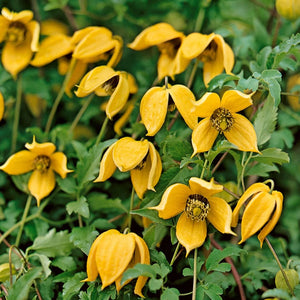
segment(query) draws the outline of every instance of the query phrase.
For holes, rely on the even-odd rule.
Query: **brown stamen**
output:
[[[39,171],[43,173],[47,171],[50,167],[51,163],[51,161],[49,157],[45,155],[40,155],[36,157],[34,161],[34,169]]]
[[[27,30],[25,26],[22,22],[16,21],[11,23],[10,24],[6,34],[5,40],[8,42],[9,42],[13,43],[17,45],[22,43],[25,39]]]
[[[208,200],[206,198],[199,194],[191,194],[193,195],[189,195],[189,196],[186,203],[185,211],[188,217],[192,220],[197,222],[205,220],[208,214],[210,207]]]
[[[233,125],[234,123],[234,119],[232,116],[232,115],[228,109],[222,107],[218,107],[213,113],[210,118],[211,123],[213,128],[214,128],[221,133],[225,131],[229,131]]]

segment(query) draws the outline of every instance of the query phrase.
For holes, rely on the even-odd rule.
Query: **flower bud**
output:
[[[284,269],[285,272],[292,290],[294,290],[295,286],[299,283],[299,276],[297,271],[293,269]],[[276,288],[277,288],[285,290],[289,292],[289,288],[287,285],[281,270],[279,270],[276,275],[275,278],[275,282]]]
[[[0,265],[0,282],[4,282],[8,280],[10,276],[10,270],[9,263],[4,263]],[[12,263],[11,268],[12,275],[15,274],[16,274],[16,270],[13,264]]]
[[[285,18],[291,21],[295,20],[300,17],[300,0],[276,0],[276,8],[278,13]]]

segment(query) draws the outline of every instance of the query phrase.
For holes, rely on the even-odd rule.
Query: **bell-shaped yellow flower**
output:
[[[18,13],[12,12],[4,7],[1,12],[0,19],[0,26],[1,30],[0,35],[0,43],[4,41],[5,43],[2,52],[2,63],[5,69],[15,78],[20,71],[27,67],[34,52],[38,50],[38,43],[40,27],[37,21],[32,20],[33,16],[33,12],[29,10],[24,10]]]
[[[211,79],[216,76],[222,73],[225,68],[226,73],[230,73],[233,67],[234,63],[234,55],[232,50],[228,44],[224,41],[223,37],[217,34],[213,33],[208,35],[197,33],[191,33],[182,41],[181,49],[183,56],[190,60],[196,58],[204,63],[203,68],[203,76],[205,85],[207,86]]]
[[[180,46],[185,36],[182,32],[176,31],[170,24],[164,23],[158,23],[147,28],[140,33],[135,39],[132,43],[128,44],[128,47],[134,50],[140,51],[156,45],[161,53],[158,62],[157,68],[158,74],[158,80],[160,80],[166,76],[172,77],[176,74],[183,72],[189,64],[190,60],[185,58],[182,54],[180,50]]]
[[[111,96],[106,106],[106,115],[111,119],[119,112],[120,112],[125,105],[129,96],[129,85],[127,73],[119,71],[115,71],[111,68],[107,66],[100,66],[94,68],[83,77],[75,93],[77,97],[84,97],[94,92],[99,96]]]
[[[147,135],[152,136],[156,134],[161,128],[165,120],[168,108],[174,109],[174,103],[186,123],[191,129],[195,128],[198,122],[198,117],[196,114],[196,102],[194,94],[186,87],[180,84],[172,86],[171,85],[160,87],[153,87],[146,92],[141,101],[140,110],[141,118],[148,132]]]
[[[119,292],[122,287],[130,282],[131,280],[126,281],[122,286],[121,281],[123,273],[128,269],[133,267],[138,263],[150,265],[150,256],[148,247],[144,240],[136,234],[134,233],[123,234],[113,228],[99,235],[92,245],[90,249],[87,261],[87,272],[88,278],[83,281],[95,281],[99,273],[102,283],[102,290],[106,287],[115,282],[117,292]],[[136,282],[134,292],[136,294],[143,298],[142,290],[148,278],[144,276],[139,276]]]
[[[233,212],[231,226],[236,227],[238,223],[239,213],[242,207],[247,200],[247,204],[242,215],[241,228],[241,240],[239,243],[243,242],[260,230],[258,237],[261,247],[266,236],[273,230],[279,219],[282,211],[283,201],[283,196],[281,192],[275,191],[270,192],[270,188],[264,183],[254,183],[247,189],[239,200]]]
[[[147,140],[137,141],[130,137],[124,137],[113,144],[107,149],[100,163],[100,170],[99,175],[93,182],[101,182],[105,181],[113,175],[117,167],[122,172],[130,171],[131,179],[134,188],[139,198],[142,199],[144,194],[147,190],[151,190],[155,191],[154,187],[159,180],[162,169],[162,163],[159,154],[152,143]]]
[[[224,135],[228,141],[237,146],[239,150],[246,151],[259,152],[257,145],[257,137],[253,125],[248,119],[237,112],[246,108],[252,104],[251,96],[235,90],[229,90],[224,93],[221,100],[218,94],[214,93],[207,93],[197,102],[196,107],[197,115],[204,119],[200,121],[193,131],[192,136],[192,143],[194,150],[193,155],[210,150],[219,133]]]
[[[55,35],[59,33],[61,34],[68,35],[69,33],[69,27],[64,23],[55,19],[46,19],[41,22],[41,35],[49,36],[51,35]]]
[[[201,246],[205,241],[207,234],[207,220],[219,231],[222,233],[234,234],[231,229],[230,226],[232,218],[232,212],[228,203],[220,197],[213,196],[223,190],[223,185],[215,184],[213,178],[209,182],[199,178],[193,177],[189,181],[189,186],[179,183],[174,184],[167,188],[162,197],[160,204],[154,207],[150,207],[148,208],[157,210],[160,218],[167,219],[171,218],[181,213],[176,226],[176,235],[178,240],[186,249],[188,255],[190,251]]]
[[[19,175],[33,171],[29,179],[28,188],[31,194],[36,198],[38,207],[41,200],[51,193],[55,186],[55,172],[59,174],[62,178],[66,177],[67,173],[72,172],[71,170],[67,169],[67,157],[61,152],[55,152],[56,148],[54,144],[49,142],[47,143],[37,143],[34,136],[32,144],[26,143],[25,146],[28,150],[22,150],[9,157],[7,161],[0,167],[0,169],[10,175]]]
[[[0,121],[2,120],[4,113],[4,99],[2,94],[0,91]]]

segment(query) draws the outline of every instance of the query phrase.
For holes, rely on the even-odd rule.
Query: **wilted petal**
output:
[[[207,234],[207,225],[205,220],[201,221],[201,220],[197,222],[192,220],[188,217],[186,213],[182,213],[178,220],[176,227],[176,235],[179,242],[182,245],[186,248],[186,256],[188,256],[189,252],[194,249],[200,247],[204,242],[206,238]]]
[[[2,119],[4,112],[4,105],[5,107],[4,103],[4,99],[2,94],[0,91],[0,121]]]
[[[199,117],[203,118],[210,117],[217,108],[219,108],[221,103],[219,95],[215,93],[207,92],[196,102],[196,113]]]
[[[28,23],[33,17],[33,12],[29,10],[24,10],[19,12],[15,12],[11,11],[5,7],[3,7],[1,13],[5,18],[11,21],[18,21],[24,24]]]
[[[25,146],[27,149],[36,154],[41,155],[49,156],[50,157],[52,153],[54,153],[56,146],[52,143],[49,142],[45,143],[40,143],[36,142],[35,137],[34,135],[33,140],[34,141],[30,144],[31,143],[26,143]]]
[[[200,178],[195,177],[191,177],[189,181],[189,185],[194,195],[195,194],[199,194],[207,198],[211,197],[211,196],[220,192],[223,190],[223,186],[219,184],[215,184],[214,181],[213,177],[209,182]]]
[[[221,104],[222,107],[226,108],[232,113],[234,113],[242,110],[252,105],[252,102],[251,95],[248,95],[236,90],[227,90],[222,97]]]
[[[232,113],[232,116],[234,120],[234,122],[231,128],[227,131],[223,132],[228,141],[237,146],[239,150],[244,151],[260,152],[259,151],[257,147],[257,140],[256,133],[252,124],[247,118],[241,115],[236,113]]]
[[[56,172],[63,178],[65,178],[68,172],[69,173],[74,171],[68,169],[67,166],[67,158],[65,154],[61,152],[56,152],[50,156],[51,164],[51,168]]]

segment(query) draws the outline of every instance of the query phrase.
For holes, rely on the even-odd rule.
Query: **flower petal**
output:
[[[122,129],[126,124],[128,121],[133,110],[134,110],[135,104],[136,99],[131,99],[131,100],[127,102],[123,110],[122,116],[114,123],[114,130],[120,137],[122,134]],[[125,108],[125,112],[124,110]]]
[[[160,156],[158,152],[152,143],[149,143],[149,154],[151,161],[151,168],[149,174],[149,178],[147,186],[148,189],[155,191],[154,187],[157,183],[159,181],[162,170],[162,164]]]
[[[34,161],[37,155],[27,150],[22,150],[9,157],[7,161],[1,167],[0,165],[0,169],[10,175],[18,175],[26,173],[34,169]]]
[[[31,175],[28,183],[28,187],[31,194],[36,198],[37,202],[37,206],[39,206],[41,200],[47,196],[52,192],[55,187],[55,175],[51,168],[48,171],[42,172],[35,170]]]
[[[165,191],[162,197],[161,201],[159,205],[154,207],[148,207],[149,209],[153,209],[157,210],[160,218],[167,219],[171,218],[177,215],[183,211],[184,211],[188,197],[189,195],[193,194],[193,193],[189,187],[185,185],[180,183],[176,183],[168,187]]]
[[[201,98],[201,99],[196,102],[196,113],[199,117],[203,118],[210,117],[216,109],[220,107],[221,103],[219,95],[215,93],[210,92],[206,92]]]
[[[60,34],[68,35],[69,31],[69,27],[64,23],[55,19],[46,19],[41,22],[41,34],[46,36]]]
[[[192,220],[188,217],[186,213],[182,213],[178,220],[176,227],[176,235],[179,242],[182,245],[186,248],[186,257],[187,257],[190,251],[201,246],[204,242],[206,238],[207,234],[207,227],[206,220],[201,221],[201,220],[197,222]]]
[[[4,99],[2,94],[0,91],[0,122],[2,118],[4,113],[4,105],[5,107],[4,103]]]
[[[36,21],[30,21],[27,25],[27,29],[30,33],[31,37],[31,50],[34,52],[38,51],[39,42],[40,28],[40,24]]]
[[[0,36],[0,43],[3,42],[3,41],[6,37],[7,30],[9,25],[9,21],[4,17],[1,14],[0,17],[0,29],[1,27]]]
[[[113,53],[110,59],[109,60],[106,65],[113,68],[114,67],[118,64],[122,56],[123,48],[123,39],[119,36],[113,36],[113,40],[114,44],[113,49]]]
[[[152,87],[146,92],[141,101],[140,108],[141,119],[145,126],[148,132],[147,135],[154,136],[160,129],[164,123],[167,112],[168,106],[169,94],[168,89],[161,87]]]
[[[232,113],[232,116],[234,120],[234,122],[230,130],[226,131],[223,132],[228,141],[237,146],[239,150],[244,151],[260,152],[259,151],[257,147],[257,140],[256,133],[252,124],[247,118],[241,115],[236,113]]]
[[[260,247],[262,247],[263,242],[265,238],[273,229],[277,223],[281,215],[283,203],[283,194],[277,191],[273,191],[272,194],[272,195],[275,200],[276,205],[275,210],[271,218],[268,222],[263,228],[258,235],[258,238],[260,242]]]
[[[232,215],[232,211],[230,206],[226,201],[221,198],[217,197],[209,197],[208,200],[210,207],[210,209],[208,213],[207,218],[212,225],[219,231],[222,233],[226,233],[235,235],[235,234],[231,229]]]
[[[25,145],[26,148],[32,152],[36,154],[41,155],[51,156],[51,154],[53,154],[56,148],[56,146],[52,143],[49,142],[45,143],[40,143],[36,142],[35,137],[34,135],[33,140],[33,141],[31,144],[27,143]]]
[[[205,197],[206,198],[211,197],[211,196],[220,192],[223,191],[223,186],[219,184],[215,184],[214,181],[213,177],[209,182],[200,178],[195,177],[191,177],[189,181],[189,185],[194,195],[195,194],[199,194]]]
[[[245,209],[242,217],[241,228],[241,240],[239,244],[246,240],[254,234],[260,229],[268,222],[276,204],[275,199],[269,193],[265,192],[261,192],[256,195],[250,200]]]
[[[230,46],[226,43],[224,43],[223,51],[224,63],[224,67],[227,74],[230,73],[233,68],[234,64],[234,54]]]
[[[252,105],[252,102],[251,95],[248,95],[236,90],[227,90],[222,97],[221,102],[221,106],[228,109],[231,113],[234,113],[242,110]]]
[[[174,61],[175,57],[170,56],[169,53],[165,52],[167,53],[161,53],[158,60],[157,67],[158,77],[158,81],[160,81],[166,76],[170,76],[171,78],[174,74]]]
[[[5,18],[11,21],[18,21],[24,24],[28,23],[33,17],[33,12],[29,10],[24,10],[19,12],[15,12],[11,11],[5,7],[3,7],[1,13]]]
[[[149,150],[149,144],[148,140],[139,141],[135,141],[132,137],[124,137],[115,143],[113,154],[113,158],[115,165],[119,168],[121,172],[126,172],[133,169],[145,158]]]
[[[65,154],[61,152],[56,152],[50,156],[51,162],[51,168],[56,172],[63,178],[65,178],[68,172],[69,173],[74,171],[68,169],[67,166],[67,158]]]
[[[212,147],[214,142],[218,135],[218,131],[214,129],[211,125],[211,122],[209,118],[206,118],[201,121],[200,122],[193,131],[192,136],[192,143],[194,151],[192,156],[193,156],[198,153],[204,152],[210,150]]]

